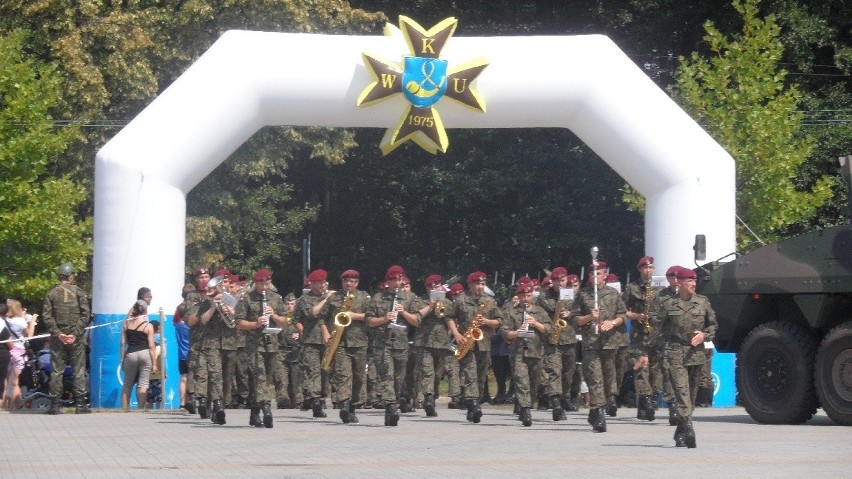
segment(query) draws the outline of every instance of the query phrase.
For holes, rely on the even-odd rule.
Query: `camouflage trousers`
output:
[[[487,383],[488,377],[488,372],[491,366],[491,355],[490,351],[479,351],[477,348],[467,355],[475,355],[476,357],[478,395],[477,399],[486,393],[488,389]]]
[[[301,361],[303,384],[306,396],[305,399],[317,399],[322,397],[322,374],[321,370],[322,358],[324,349],[323,345],[317,344],[302,344],[302,352]]]
[[[441,379],[450,366],[450,358],[457,364],[452,352],[445,348],[418,347],[417,352],[417,362],[416,372],[419,391],[423,394],[431,394],[435,397],[437,397],[438,386]],[[458,381],[458,373],[456,372],[455,381],[449,381],[449,392],[450,396],[458,396],[460,392]]]
[[[63,396],[63,377],[66,364],[70,364],[72,369],[73,379],[73,390],[75,398],[84,398],[88,392],[88,375],[86,367],[86,340],[78,340],[69,346],[64,344],[53,336],[50,341],[51,345],[51,366],[52,368],[50,377],[49,390],[51,396],[59,398]]]
[[[366,346],[360,347],[345,347],[341,345],[337,350],[334,357],[330,379],[333,401],[338,403],[349,399],[352,404],[364,404],[366,400],[366,376],[367,350]]]
[[[248,403],[254,407],[259,407],[266,403],[271,404],[274,398],[273,389],[273,379],[274,373],[281,363],[279,358],[278,351],[267,352],[247,346],[245,353],[247,358],[249,372],[248,377]]]
[[[223,400],[223,385],[221,355],[219,348],[210,348],[201,346],[198,351],[198,365],[195,371],[195,393],[197,397],[207,397],[210,401]]]
[[[478,364],[478,357],[475,351],[471,351],[458,361],[460,371],[461,389],[465,399],[480,399],[480,394],[478,374],[479,369]],[[490,353],[489,358],[490,361]]]
[[[281,364],[273,374],[276,398],[278,401],[289,400],[292,405],[296,405],[302,403],[304,399],[302,387],[303,389],[302,372],[300,362],[300,350],[292,349],[279,349],[279,359]]]
[[[648,365],[638,370],[634,369],[634,388],[637,396],[652,396],[663,391],[665,381],[664,380],[661,356],[659,349],[653,349],[647,352],[648,358]],[[628,357],[628,366],[632,367],[643,352],[636,350],[632,350]]]
[[[196,372],[198,367],[199,360],[198,356],[200,347],[194,343],[190,345],[190,347],[187,358],[187,373],[186,390],[187,394],[194,394],[196,390],[195,381]]]
[[[683,348],[663,348],[662,359],[664,366],[667,370],[673,391],[674,399],[680,417],[690,419],[694,410],[698,388],[701,380],[703,364],[684,364],[684,357]]]
[[[448,394],[452,397],[461,397],[461,386],[459,362],[451,351],[446,358],[444,365],[444,371],[443,376],[446,377],[448,384]],[[436,377],[435,393],[437,398],[439,390],[440,377]]]
[[[526,357],[516,357],[514,355],[511,359],[512,365],[512,374],[515,391],[515,397],[520,407],[525,408],[532,407],[532,401],[533,391],[537,391],[543,374],[542,360],[538,358]]]
[[[544,344],[544,356],[542,362],[544,373],[545,388],[547,392],[548,396],[559,396],[564,399],[570,399],[571,387],[573,380],[576,367],[577,348],[576,343],[571,344],[559,345]]]
[[[618,394],[615,363],[617,355],[617,350],[613,349],[583,349],[583,374],[589,390],[590,402],[590,407],[594,408],[603,407],[606,403],[606,398],[610,395]]]
[[[377,389],[376,393],[387,402],[396,402],[401,397],[405,397],[405,380],[407,371],[408,355],[408,349],[398,349],[384,348],[376,359],[377,373]]]
[[[226,402],[230,402],[238,396],[245,401],[248,399],[249,391],[247,379],[248,375],[248,362],[240,358],[244,356],[241,348],[238,350],[221,350],[221,356],[223,383],[223,398]]]

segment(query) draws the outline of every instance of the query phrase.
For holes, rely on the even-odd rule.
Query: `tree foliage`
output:
[[[77,219],[77,208],[87,191],[79,184],[64,176],[54,177],[47,175],[48,167],[57,155],[61,154],[74,134],[73,128],[54,129],[51,112],[59,100],[61,81],[54,65],[43,64],[26,58],[24,49],[28,36],[25,30],[16,30],[0,37],[0,250],[0,290],[8,295],[31,301],[43,296],[55,280],[55,270],[62,261],[70,261],[79,269],[85,269],[91,252],[91,221]]]

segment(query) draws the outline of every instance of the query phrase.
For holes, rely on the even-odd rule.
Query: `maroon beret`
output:
[[[528,284],[533,287],[537,286],[540,284],[538,279],[532,278]]]
[[[579,276],[574,274],[571,274],[566,277],[568,283],[570,284],[575,282],[579,282]]]
[[[404,269],[399,265],[392,265],[387,271],[385,277],[386,280],[393,280],[397,279],[401,276],[405,275]]]
[[[453,296],[457,295],[464,291],[464,286],[460,283],[454,283],[450,288],[449,295]]]
[[[361,277],[360,276],[359,272],[353,269],[350,269],[345,271],[340,275],[341,280],[342,279],[358,279]]]
[[[195,270],[195,276],[197,277],[204,274],[209,274],[210,272],[208,268],[200,267]]]
[[[270,280],[272,276],[272,272],[267,269],[259,269],[253,276],[252,280],[255,282],[262,282]]]
[[[541,286],[544,287],[550,287],[553,283],[553,281],[550,276],[545,276],[541,281]]]
[[[477,271],[477,272],[470,273],[467,278],[467,282],[470,283],[486,282],[486,277],[485,273]]]
[[[529,284],[521,284],[516,288],[515,293],[515,295],[520,295],[525,294],[532,293],[533,289]]]
[[[606,276],[606,279],[605,279],[607,283],[616,282],[620,281],[616,274],[610,273]]]
[[[229,277],[230,276],[230,272],[228,269],[220,268],[222,269],[218,269],[215,273],[214,276],[225,276]]]
[[[516,284],[520,285],[523,284],[527,284],[532,280],[530,276],[526,275],[519,277]]]
[[[568,276],[567,269],[563,267],[560,266],[553,269],[550,276],[553,280]]]
[[[598,270],[605,269],[608,267],[607,263],[603,261],[598,261],[596,266]],[[591,271],[595,269],[595,265],[593,264],[589,266],[589,270]]]
[[[641,268],[647,265],[653,265],[654,263],[654,258],[651,256],[644,256],[639,260],[637,264],[637,268]]]
[[[680,267],[676,274],[678,280],[693,279],[697,279],[697,276],[694,270],[684,267]]]
[[[667,277],[672,276],[677,276],[677,271],[682,267],[678,265],[673,265],[667,269],[666,274]]]
[[[239,280],[239,276],[235,274],[231,274],[228,278],[230,283],[232,283],[233,284],[238,282]]]
[[[427,276],[427,277],[424,282],[424,283],[426,287],[430,287],[437,284],[441,284],[442,279],[441,275],[434,274]]]
[[[399,277],[399,283],[402,285],[406,285],[410,284],[410,279],[404,274],[400,276]]]
[[[326,281],[327,277],[327,272],[322,269],[318,269],[313,271],[309,274],[307,278],[309,282],[322,282]]]

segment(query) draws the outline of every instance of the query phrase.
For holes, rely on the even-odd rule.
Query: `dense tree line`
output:
[[[416,281],[432,271],[450,275],[481,269],[507,283],[512,273],[537,275],[560,263],[575,271],[588,262],[588,250],[594,243],[622,277],[643,253],[643,217],[622,202],[624,182],[572,134],[563,130],[450,130],[450,151],[434,156],[407,145],[383,158],[377,150],[382,131],[276,127],[263,129],[190,193],[188,200],[187,271],[199,264],[225,265],[245,274],[261,266],[273,267],[280,288],[292,291],[302,283],[302,239],[311,234],[313,266],[337,271],[354,266],[373,284],[390,263],[404,263]],[[702,59],[731,54],[730,45],[747,36],[744,15],[728,1],[625,0],[531,1],[498,0],[393,2],[388,0],[238,1],[80,2],[11,0],[0,5],[0,35],[26,34],[24,57],[57,70],[62,87],[49,118],[73,122],[72,137],[61,152],[44,154],[45,169],[23,182],[43,185],[48,178],[65,178],[90,194],[69,204],[81,225],[91,216],[92,163],[96,151],[228,29],[363,34],[379,34],[384,23],[404,14],[428,27],[451,15],[460,19],[455,36],[607,34],[663,88],[667,88],[724,146],[716,116],[699,113],[700,96],[711,87],[695,73]],[[791,222],[772,223],[766,233],[768,239],[839,221],[846,194],[836,176],[836,156],[852,153],[852,8],[846,1],[764,0],[755,15],[779,27],[760,39],[775,63],[765,70],[752,69],[744,74],[779,76],[777,96],[793,90],[792,113],[798,122],[772,152],[790,145],[805,145],[797,154],[803,161],[774,181],[788,182],[796,192],[817,192],[823,202]],[[19,273],[49,278],[54,258]],[[789,122],[782,110],[770,116],[760,128],[778,130],[771,122]],[[751,111],[760,112],[770,96],[751,102]],[[684,82],[687,77],[698,78],[693,97]],[[713,45],[711,26],[726,43]],[[729,98],[727,105],[708,105],[730,110],[739,100]],[[15,247],[15,241],[2,236],[4,248]],[[737,149],[739,155],[752,155],[753,147]],[[85,246],[87,232],[76,233]]]

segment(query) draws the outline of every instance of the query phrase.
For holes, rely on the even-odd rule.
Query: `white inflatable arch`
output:
[[[93,309],[97,326],[123,318],[141,285],[153,288],[155,309],[162,304],[169,319],[180,299],[185,264],[185,200],[187,193],[261,127],[274,125],[389,128],[395,126],[408,102],[400,95],[370,107],[356,107],[357,96],[372,80],[361,59],[365,50],[396,62],[409,53],[406,43],[395,36],[344,36],[227,31],[205,54],[96,154],[95,200]],[[695,233],[707,234],[708,257],[720,257],[735,249],[734,163],[730,156],[639,69],[612,41],[602,35],[561,37],[452,37],[440,54],[452,65],[483,57],[489,64],[475,82],[488,110],[478,113],[447,99],[437,105],[452,144],[452,128],[566,127],[572,131],[647,199],[645,234],[647,254],[656,256],[658,267],[692,263],[692,246]],[[94,328],[92,348],[92,404],[98,407],[118,407],[119,387],[116,377],[119,340],[117,327]],[[177,407],[177,347],[169,344],[169,384],[164,392],[167,406]],[[166,339],[174,337],[167,319],[164,330]]]

